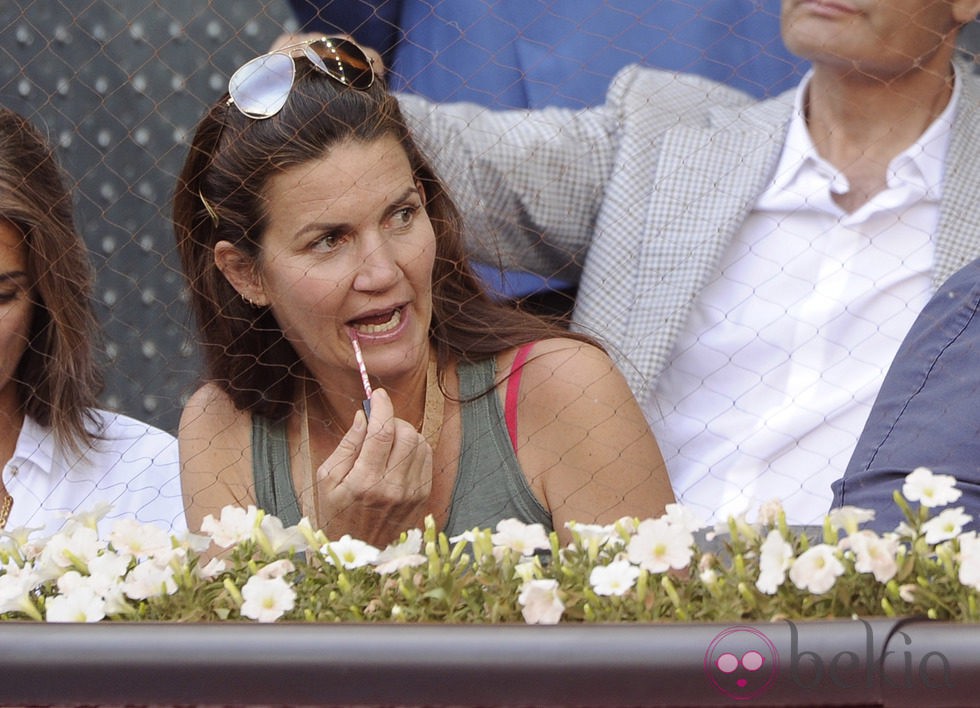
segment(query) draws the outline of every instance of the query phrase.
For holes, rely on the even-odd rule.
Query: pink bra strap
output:
[[[523,366],[535,342],[529,342],[519,347],[514,359],[507,385],[504,412],[506,426],[516,455],[518,449],[517,432],[518,397]]]

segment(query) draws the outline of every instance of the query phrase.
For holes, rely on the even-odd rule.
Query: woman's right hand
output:
[[[351,426],[335,450],[317,470],[319,504],[318,517],[328,538],[335,540],[346,534],[380,547],[396,539],[401,532],[411,528],[421,528],[432,487],[432,450],[422,435],[408,422],[395,417],[390,397],[383,389],[376,389],[372,395],[370,419],[366,420],[363,411],[358,411]]]

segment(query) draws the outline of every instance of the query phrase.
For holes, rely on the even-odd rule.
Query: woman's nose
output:
[[[353,282],[354,289],[365,292],[373,292],[387,290],[400,279],[401,270],[389,245],[383,242],[375,244],[365,250],[362,263],[358,269]]]

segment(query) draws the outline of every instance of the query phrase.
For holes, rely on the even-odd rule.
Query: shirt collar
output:
[[[956,110],[962,91],[962,76],[954,62],[954,87],[949,102],[942,112],[915,142],[892,160],[888,169],[888,185],[890,189],[904,183],[919,189],[927,199],[940,200],[948,147]],[[765,195],[777,194],[787,189],[807,170],[815,171],[829,181],[831,192],[845,193],[849,187],[847,177],[819,155],[812,141],[805,119],[805,99],[813,73],[812,68],[803,79],[796,90],[793,109],[781,155],[771,184]]]
[[[35,465],[46,473],[50,473],[53,466],[54,442],[54,434],[50,429],[41,425],[29,416],[25,415],[11,464],[18,467],[26,463]]]

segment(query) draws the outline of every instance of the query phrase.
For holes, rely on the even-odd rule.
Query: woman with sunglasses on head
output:
[[[396,102],[375,75],[361,48],[345,39],[322,38],[274,51],[243,66],[230,80],[229,91],[201,120],[177,186],[174,213],[178,244],[205,355],[208,381],[190,398],[181,420],[180,438],[183,487],[190,526],[229,504],[256,504],[290,524],[304,516],[334,539],[345,533],[373,543],[386,543],[432,514],[450,535],[512,517],[553,528],[567,541],[566,521],[609,522],[624,516],[659,516],[672,496],[660,452],[635,401],[610,358],[588,339],[488,299],[466,264],[455,206],[408,133]]]
[[[85,246],[73,223],[71,194],[49,144],[27,120],[10,110],[0,108],[0,464],[0,529],[35,528],[51,533],[59,529],[67,513],[93,511],[98,504],[112,505],[103,523],[126,516],[181,532],[185,526],[180,492],[177,443],[171,435],[140,422],[95,407],[102,380],[92,352],[98,328],[90,299],[93,275]]]

